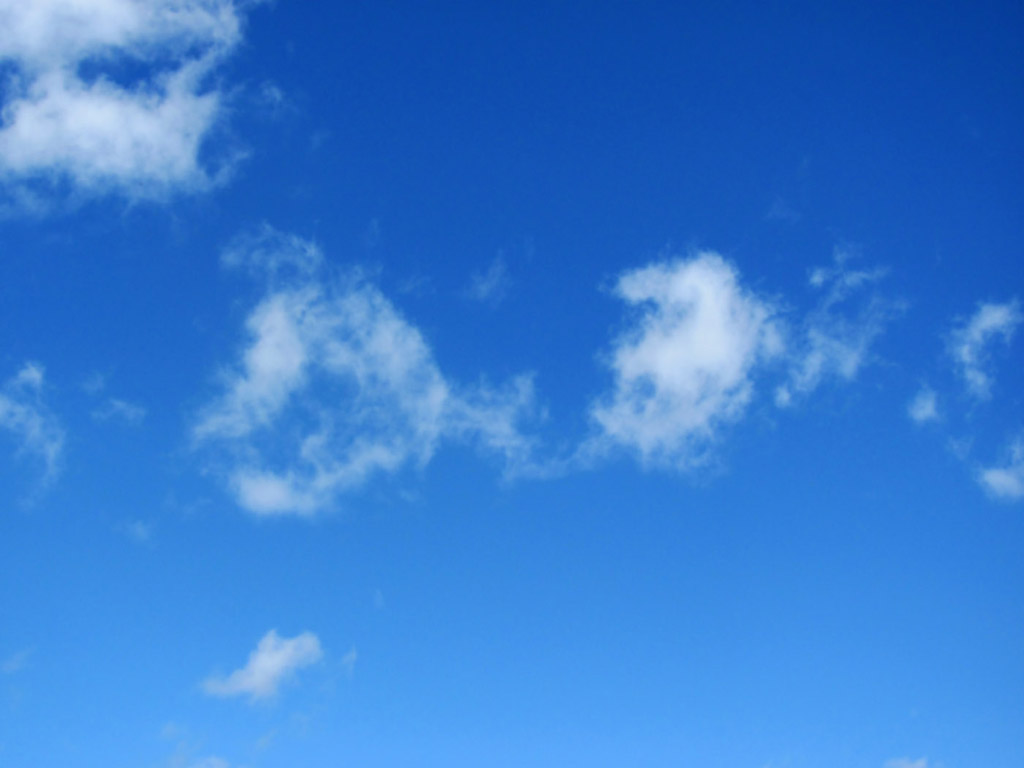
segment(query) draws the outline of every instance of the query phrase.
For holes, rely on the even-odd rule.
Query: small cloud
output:
[[[765,220],[772,221],[779,221],[794,224],[800,221],[801,217],[800,212],[794,209],[788,202],[781,198],[776,198],[768,210],[765,215]]]
[[[351,677],[358,657],[357,649],[353,647],[342,658],[340,663],[342,668],[347,676]]]
[[[48,479],[56,474],[64,444],[64,430],[43,402],[44,370],[40,364],[29,362],[24,365],[17,374],[0,387],[0,428],[13,434],[19,445],[19,453],[28,453],[37,456],[44,463]]]
[[[282,683],[293,676],[298,670],[318,662],[323,655],[319,640],[315,634],[307,631],[293,638],[282,638],[272,629],[258,643],[256,648],[251,652],[246,665],[225,677],[213,676],[203,682],[203,689],[208,695],[222,697],[246,695],[253,701],[275,697]]]
[[[373,217],[367,226],[363,236],[363,242],[364,246],[367,250],[371,250],[379,246],[382,238],[382,228],[379,219]]]
[[[33,649],[29,648],[13,654],[0,662],[0,674],[9,675],[15,674],[23,670],[27,665],[30,658],[33,653]]]
[[[992,497],[1005,501],[1018,501],[1024,499],[1024,434],[1014,440],[1009,446],[1007,460],[1004,464],[983,469],[979,472],[978,479],[981,484]]]
[[[103,405],[93,410],[92,415],[94,420],[102,422],[117,419],[130,424],[139,424],[145,419],[146,409],[139,405],[115,398],[109,398]]]
[[[978,400],[984,400],[990,398],[993,378],[988,368],[989,349],[994,342],[1000,341],[1008,346],[1023,318],[1017,299],[1005,303],[982,303],[971,318],[953,330],[949,338],[949,353],[960,370],[970,394]]]
[[[896,758],[887,761],[885,764],[885,768],[928,768],[928,761],[926,758],[922,758],[914,760],[909,758]]]
[[[507,292],[511,282],[507,267],[503,258],[499,255],[493,260],[485,271],[476,273],[472,277],[464,295],[474,301],[495,305],[499,304]]]
[[[87,394],[96,395],[100,393],[106,386],[107,378],[104,374],[98,372],[94,372],[87,377],[82,383],[82,388]]]
[[[134,540],[140,543],[147,543],[151,541],[155,531],[155,527],[153,523],[136,520],[125,524],[122,529],[124,533]]]
[[[208,756],[189,763],[187,768],[230,768],[230,763],[224,759],[214,756]]]
[[[375,589],[373,593],[373,605],[375,610],[380,611],[384,610],[385,606],[385,599],[383,593],[380,589]]]
[[[291,106],[283,90],[276,84],[270,81],[265,81],[260,86],[256,98],[257,104],[265,110],[272,117],[276,119],[281,117],[291,110]]]
[[[939,416],[937,404],[937,396],[934,390],[925,385],[914,397],[910,402],[908,406],[908,416],[916,423],[921,424],[933,421],[938,420]]]

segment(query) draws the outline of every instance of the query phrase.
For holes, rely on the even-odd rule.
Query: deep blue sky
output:
[[[1024,564],[1024,411],[1021,360],[1024,232],[1024,13],[1018,3],[785,4],[349,2],[330,9],[289,2],[0,0],[0,764],[14,766],[225,768],[292,766],[700,766],[704,768],[1013,768],[1024,764]]]

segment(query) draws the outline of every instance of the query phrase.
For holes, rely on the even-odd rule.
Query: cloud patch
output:
[[[505,296],[511,283],[511,278],[504,260],[499,254],[490,264],[486,270],[473,274],[466,292],[466,296],[473,301],[494,305],[499,304]]]
[[[982,302],[974,314],[962,324],[954,328],[949,338],[949,352],[965,382],[968,391],[977,401],[990,399],[994,378],[989,368],[990,349],[996,343],[1009,344],[1022,320],[1019,302],[1015,299],[1005,303]]]
[[[978,475],[978,479],[984,489],[994,498],[1005,501],[1017,501],[1024,500],[1024,434],[1013,440],[1008,448],[1006,460],[1003,464],[981,469]]]
[[[44,370],[39,364],[30,362],[25,364],[16,375],[0,386],[0,429],[12,434],[17,444],[19,455],[32,455],[42,463],[47,478],[52,478],[58,471],[64,443],[64,429],[43,402]]]
[[[14,196],[29,199],[28,189],[48,189],[65,184],[78,193],[118,192],[133,199],[163,197],[173,192],[200,190],[213,185],[228,172],[230,163],[211,165],[202,158],[211,132],[223,115],[224,94],[209,84],[210,74],[241,40],[242,17],[235,0],[105,0],[91,3],[78,0],[0,0],[0,62],[8,65],[0,117],[0,179],[22,187]]]
[[[821,295],[817,307],[806,316],[790,343],[788,381],[776,388],[775,401],[779,407],[787,407],[798,397],[808,394],[830,377],[852,382],[869,357],[870,347],[881,334],[895,310],[894,305],[874,295],[857,306],[852,299],[885,275],[884,269],[858,270],[848,268],[850,256],[847,251],[837,250],[832,265],[815,269],[809,275],[809,285]]]
[[[611,391],[591,404],[590,415],[600,435],[586,450],[602,452],[613,446],[622,446],[638,455],[644,464],[685,468],[702,462],[720,427],[741,417],[752,397],[755,368],[782,353],[782,336],[773,305],[741,287],[737,269],[715,252],[705,251],[690,258],[657,263],[622,274],[613,293],[638,312],[629,327],[614,341],[606,360],[614,378]]]
[[[464,442],[504,458],[507,474],[529,471],[532,445],[518,425],[532,410],[533,392],[531,377],[521,376],[498,388],[482,382],[468,387],[448,380],[441,372],[424,337],[379,290],[355,273],[340,274],[329,268],[315,244],[268,229],[232,245],[226,252],[225,263],[264,277],[268,290],[246,319],[246,343],[237,363],[221,372],[222,394],[200,412],[191,432],[196,445],[217,447],[225,454],[223,475],[241,507],[260,515],[291,514],[309,515],[330,506],[339,494],[361,486],[374,474],[395,472],[408,465],[424,466],[444,440]]]
[[[910,419],[918,424],[928,423],[939,419],[938,404],[938,397],[935,391],[927,386],[923,386],[908,404],[907,412]]]
[[[316,663],[322,659],[323,653],[318,637],[310,632],[304,632],[292,638],[281,638],[274,629],[260,639],[255,649],[250,653],[246,665],[226,676],[212,676],[202,683],[203,690],[209,695],[219,697],[248,696],[251,702],[275,697],[282,684],[293,677],[301,669]]]
[[[140,405],[116,398],[108,398],[105,403],[93,410],[91,414],[94,420],[102,422],[117,420],[134,425],[140,424],[146,416],[146,409]]]

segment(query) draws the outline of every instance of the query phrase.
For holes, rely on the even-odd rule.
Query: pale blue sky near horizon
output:
[[[1016,768],[1024,754],[1024,502],[1024,267],[1024,58],[1018,40],[1024,13],[1017,3],[772,4],[356,2],[328,6],[231,0],[0,0],[0,765],[123,768],[274,768],[278,766],[691,766],[733,768]]]

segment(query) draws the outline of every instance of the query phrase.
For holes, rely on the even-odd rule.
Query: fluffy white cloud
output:
[[[1013,501],[1024,499],[1024,435],[1014,440],[1009,447],[1007,461],[1001,466],[996,466],[982,469],[977,477],[982,485],[993,497],[1004,500]]]
[[[910,402],[908,406],[908,416],[915,422],[919,424],[937,420],[939,418],[938,407],[938,401],[936,392],[928,386],[923,386]]]
[[[806,394],[818,387],[825,378],[834,377],[849,381],[855,378],[867,359],[871,345],[882,332],[894,306],[874,296],[853,312],[849,307],[851,297],[883,276],[884,270],[852,270],[847,268],[848,253],[838,250],[831,266],[812,270],[809,281],[812,287],[823,293],[818,307],[807,315],[790,351],[790,373],[787,382],[776,389],[775,400],[779,407],[789,406],[796,396]]]
[[[409,464],[424,466],[444,438],[468,442],[504,457],[510,474],[529,470],[531,442],[520,433],[517,422],[530,410],[533,397],[531,379],[522,376],[501,389],[485,386],[459,387],[443,377],[424,338],[375,287],[356,276],[329,276],[318,250],[311,243],[269,230],[229,247],[225,263],[265,274],[269,290],[247,319],[248,342],[237,365],[223,374],[224,393],[201,412],[192,432],[196,443],[220,445],[228,450],[227,480],[241,507],[258,514],[311,514],[330,505],[338,493],[359,486],[375,473],[396,471]]]
[[[973,316],[951,333],[949,341],[949,351],[965,380],[969,393],[978,399],[986,399],[991,395],[992,375],[986,370],[988,359],[988,349],[996,340],[1008,345],[1022,320],[1022,314],[1018,302],[1014,300],[1006,303],[981,303]]]
[[[12,433],[18,444],[20,453],[32,454],[42,461],[48,478],[57,472],[64,442],[64,430],[43,402],[44,369],[36,363],[27,363],[17,374],[0,387],[0,428]]]
[[[593,404],[590,413],[601,435],[587,450],[603,451],[612,445],[622,445],[638,453],[644,463],[685,467],[699,462],[720,426],[741,416],[752,396],[754,368],[781,353],[783,345],[773,306],[742,288],[735,268],[714,252],[702,252],[691,258],[653,264],[621,275],[615,289],[616,295],[641,311],[635,321],[615,342],[607,360],[614,376],[613,391]]]
[[[318,662],[323,655],[318,636],[308,631],[291,638],[281,638],[274,629],[258,641],[257,646],[250,654],[245,666],[225,677],[213,676],[203,682],[203,689],[207,694],[220,697],[247,696],[253,701],[272,697],[276,695],[281,684],[292,677],[298,670]]]
[[[222,94],[206,85],[210,71],[239,41],[241,21],[237,3],[231,0],[0,0],[0,60],[13,68],[5,83],[5,102],[0,113],[0,177],[10,182],[69,182],[81,192],[117,190],[133,198],[161,196],[175,190],[194,190],[209,186],[228,166],[212,172],[199,160],[205,141],[221,114]],[[136,68],[142,73],[127,83],[123,74]]]

